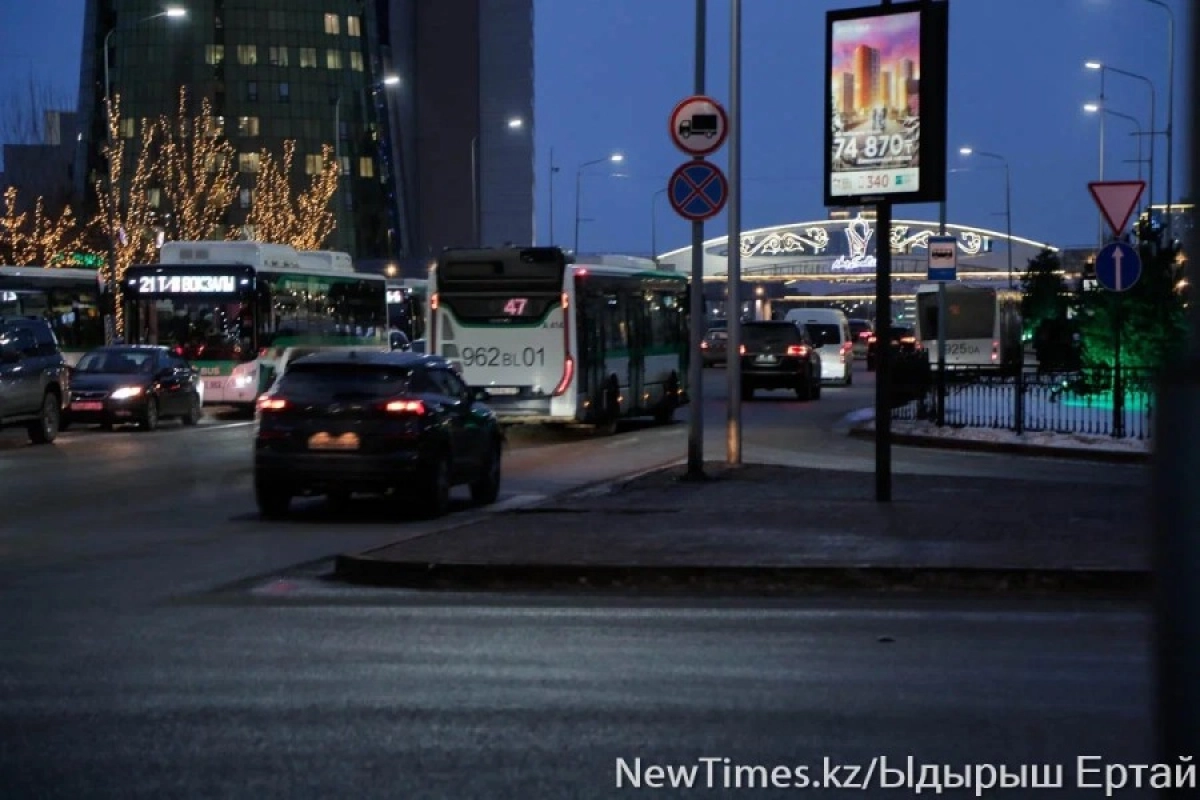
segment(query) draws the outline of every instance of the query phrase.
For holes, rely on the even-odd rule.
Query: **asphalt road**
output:
[[[291,521],[258,521],[250,490],[250,425],[212,417],[193,430],[167,425],[157,433],[70,431],[53,447],[29,448],[15,431],[0,438],[0,797],[616,797],[615,758],[684,765],[709,755],[748,764],[820,765],[822,758],[865,764],[872,756],[912,754],[929,763],[1064,762],[1070,787],[1077,754],[1144,763],[1149,757],[1148,619],[1142,608],[1042,600],[888,597],[808,598],[785,602],[729,598],[447,596],[340,588],[320,580],[331,555],[427,532],[434,524],[396,522],[365,502],[346,518],[334,517],[319,500],[305,502]],[[501,502],[523,503],[560,489],[681,458],[686,454],[686,424],[635,427],[608,439],[573,433],[513,433]],[[860,373],[856,385],[806,405],[780,396],[745,404],[745,460],[780,451],[832,468],[870,469],[873,448],[838,431],[846,414],[870,405],[870,377]],[[1073,481],[1142,481],[1145,471],[1130,467],[897,449],[896,470],[940,476],[1021,474],[1041,477],[1066,492]],[[708,457],[724,457],[723,371],[707,374]],[[448,522],[478,513],[462,508]]]

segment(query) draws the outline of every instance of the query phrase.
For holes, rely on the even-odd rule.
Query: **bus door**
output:
[[[577,327],[580,391],[594,402],[599,399],[599,389],[603,384],[605,373],[605,350],[606,332],[604,328],[605,313],[604,315],[605,302],[603,296],[593,292],[588,292],[579,298],[580,303]]]
[[[626,308],[626,318],[629,334],[629,349],[628,382],[631,401],[630,409],[639,409],[645,406],[644,394],[646,365],[646,350],[649,344],[649,332],[646,316],[646,302],[641,293],[624,293],[623,301]]]

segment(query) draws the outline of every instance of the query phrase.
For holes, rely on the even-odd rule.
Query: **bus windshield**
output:
[[[552,308],[560,305],[565,264],[556,260],[528,261],[510,258],[491,261],[476,260],[448,261],[439,266],[439,302],[449,308],[459,320],[470,322],[518,322],[539,320]]]
[[[945,335],[946,340],[992,339],[995,334],[997,299],[994,292],[987,290],[948,292],[947,302],[947,323]],[[917,299],[922,340],[930,341],[938,338],[938,299],[936,293],[921,293]]]
[[[134,341],[154,342],[172,347],[176,353],[188,360],[251,360],[256,354],[253,314],[250,304],[231,298],[185,298],[168,296],[142,300],[135,304],[135,318],[126,322],[138,326],[130,331],[135,335]]]

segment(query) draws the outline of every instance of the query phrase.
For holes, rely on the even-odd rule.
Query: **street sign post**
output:
[[[1136,284],[1140,277],[1142,269],[1141,261],[1137,250],[1124,242],[1114,241],[1102,248],[1097,255],[1095,263],[1096,280],[1104,288],[1114,292],[1125,292]]]
[[[956,281],[957,253],[957,238],[950,236],[931,236],[927,241],[928,264],[927,269],[927,280],[938,283],[937,367],[938,365],[936,421],[939,426],[944,425],[946,381],[945,383],[946,355],[945,323],[947,315],[946,282]]]
[[[668,182],[668,197],[673,209],[681,216],[692,221],[703,221],[717,215],[724,207],[728,199],[729,189],[725,176],[717,166],[704,160],[694,160],[685,163],[675,170]]]
[[[713,153],[723,145],[729,131],[728,118],[725,110],[715,99],[702,95],[695,95],[682,100],[672,112],[669,119],[669,129],[672,140],[679,149],[691,156],[700,157]]]
[[[1088,189],[1111,229],[1114,237],[1121,237],[1145,187],[1145,181],[1098,181],[1088,183]]]

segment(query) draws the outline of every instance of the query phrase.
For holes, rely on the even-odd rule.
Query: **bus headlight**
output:
[[[234,389],[242,389],[252,385],[254,383],[256,375],[251,374],[244,374],[233,377]]]

